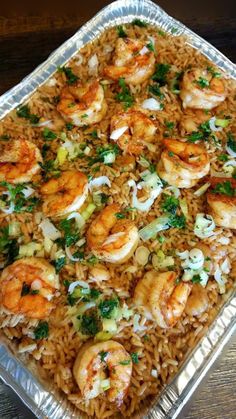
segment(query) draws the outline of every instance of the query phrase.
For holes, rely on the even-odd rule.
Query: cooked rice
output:
[[[139,358],[138,364],[133,364],[132,378],[128,393],[120,409],[107,402],[105,393],[90,401],[84,401],[73,376],[72,369],[77,353],[83,342],[75,330],[67,313],[68,307],[66,298],[67,292],[62,283],[65,278],[87,280],[89,266],[77,262],[68,264],[60,271],[61,293],[56,297],[55,308],[49,318],[50,333],[48,340],[34,341],[32,333],[38,321],[25,319],[23,315],[14,315],[2,308],[0,314],[2,331],[21,352],[27,351],[36,360],[38,371],[43,378],[50,379],[65,394],[69,401],[88,417],[106,418],[127,417],[139,417],[176,373],[188,353],[205,333],[226,298],[218,293],[218,284],[213,280],[209,280],[207,287],[210,302],[208,311],[198,318],[188,316],[185,312],[174,328],[163,330],[145,317],[140,310],[142,330],[133,332],[133,320],[120,320],[117,335],[113,338],[120,342],[129,353],[136,352]],[[68,137],[81,143],[89,143],[92,157],[96,155],[96,147],[109,144],[109,128],[111,116],[123,110],[123,105],[114,99],[114,95],[117,91],[117,83],[106,84],[105,95],[108,105],[108,110],[101,123],[79,129],[75,127],[68,133],[65,128],[65,122],[56,110],[54,98],[60,95],[61,88],[66,82],[65,74],[57,72],[51,78],[52,82],[45,83],[30,99],[29,104],[31,112],[53,122],[50,128],[55,132],[67,132]],[[177,36],[163,35],[154,27],[142,28],[128,24],[124,29],[130,38],[147,39],[147,35],[154,35],[157,39],[157,62],[172,64],[175,72],[182,71],[191,66],[204,67],[210,64],[206,58],[188,45],[185,38]],[[166,240],[161,244],[155,239],[144,244],[152,252],[160,249],[166,254],[172,254],[177,242],[179,251],[197,244],[199,240],[193,233],[194,221],[197,213],[206,211],[206,204],[204,196],[197,198],[192,194],[206,179],[199,182],[196,188],[181,190],[181,197],[187,200],[189,212],[188,222],[185,231],[173,228],[163,233]],[[131,173],[121,171],[119,166],[115,164],[111,167],[98,163],[95,174],[92,167],[88,167],[86,158],[78,158],[74,161],[64,163],[63,170],[75,168],[97,176],[107,175],[112,183],[112,187],[109,191],[109,203],[117,202],[124,207],[131,207],[131,199],[127,182],[131,178],[137,181],[143,169],[140,165]],[[139,266],[134,257],[121,265],[106,264],[111,279],[94,285],[108,296],[115,293],[130,306],[134,287],[143,274],[152,268],[151,261],[144,267]],[[69,64],[73,71],[84,83],[89,78],[88,60],[95,52],[99,58],[98,74],[102,77],[104,66],[110,63],[118,33],[114,28],[106,31],[98,39],[82,48]],[[182,111],[180,98],[165,86],[162,90],[164,95],[164,109],[154,113],[158,123],[156,141],[160,142],[166,130],[165,121],[173,121],[178,128],[174,135],[185,136],[181,123],[185,114],[194,118],[195,110]],[[42,129],[31,125],[26,119],[16,117],[17,112],[13,111],[1,121],[0,135],[9,134],[11,139],[25,138],[35,143],[41,150],[45,142],[42,137]],[[226,285],[226,295],[232,288],[235,275],[236,237],[233,231],[218,227],[214,236],[204,240],[218,255],[228,255],[233,266]],[[32,214],[27,213],[7,215],[0,213],[0,221],[3,226],[14,220],[20,221],[21,231],[21,244],[26,244],[32,241],[43,244],[43,237],[38,225],[41,220],[40,210]],[[226,115],[233,118],[235,111],[235,83],[226,76],[228,97],[217,109],[217,115]],[[160,204],[161,197],[158,197],[148,213],[136,212],[135,224],[140,228],[161,215]],[[207,144],[208,151],[212,157],[211,165],[214,170],[220,171],[223,163],[215,158],[223,152],[213,144]],[[139,104],[148,97],[147,88],[148,81],[131,89]],[[58,138],[49,142],[50,148],[48,158],[55,159],[56,153],[60,141]],[[158,161],[162,149],[157,147],[154,152],[145,151],[146,158],[153,162]],[[43,249],[40,255],[53,261],[58,247],[54,242],[49,254]],[[217,134],[223,145],[226,141],[226,132],[223,130]],[[229,238],[229,244],[221,244],[219,238]],[[92,139],[90,133],[97,129],[98,138]],[[42,178],[37,174],[33,182],[40,183]],[[87,223],[86,228],[96,216],[96,211]],[[230,128],[234,132],[235,128],[232,118]],[[152,370],[157,370],[157,377],[153,376]],[[101,191],[108,192],[107,187],[103,187]]]

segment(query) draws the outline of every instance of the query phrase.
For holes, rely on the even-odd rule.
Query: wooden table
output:
[[[56,48],[102,7],[110,3],[109,1],[93,0],[86,0],[86,3],[79,2],[78,12],[70,16],[58,16],[54,14],[41,16],[23,15],[0,17],[0,94],[12,87],[44,60]],[[218,2],[212,0],[189,2],[182,0],[158,0],[157,3],[173,16],[180,20],[215,46],[234,62],[236,58],[236,39],[235,35],[236,23],[234,0],[226,0]],[[236,418],[236,405],[235,401],[236,381],[236,339],[232,339],[229,348],[224,353],[217,366],[194,397],[193,401],[187,407],[181,419],[231,419]],[[4,385],[0,383],[0,419],[31,419],[35,418],[21,403],[11,390]]]

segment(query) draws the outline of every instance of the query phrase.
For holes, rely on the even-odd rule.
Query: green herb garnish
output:
[[[138,364],[139,360],[138,355],[136,352],[134,352],[130,354],[133,362],[134,364]]]
[[[118,101],[123,103],[124,105],[124,109],[126,110],[133,105],[134,101],[134,99],[131,93],[130,94],[130,90],[126,84],[124,78],[120,78],[118,83],[120,88],[121,88],[121,91],[115,95],[115,99]]]
[[[34,332],[35,339],[38,340],[43,339],[48,337],[49,333],[49,326],[47,322],[45,321],[41,321],[35,329]]]
[[[145,22],[137,18],[133,20],[132,23],[133,26],[146,27],[149,25]]]
[[[120,26],[117,26],[116,30],[117,28],[117,31],[118,37],[122,38],[126,38],[127,36],[126,32],[124,30],[122,25],[118,25]]]
[[[43,132],[42,133],[43,138],[46,140],[53,140],[57,138],[57,135],[52,131],[47,128],[44,128]]]
[[[129,365],[131,361],[129,360],[131,359],[127,359],[119,362],[120,365],[125,365],[123,366],[128,365]]]
[[[55,266],[56,273],[59,273],[64,266],[65,266],[66,262],[66,257],[64,256],[62,257],[61,257],[53,261],[53,265]]]
[[[185,228],[186,224],[186,219],[184,215],[180,215],[172,214],[174,215],[170,215],[170,217],[168,221],[169,226],[172,227],[177,228],[181,228],[179,229]]]
[[[70,131],[74,128],[74,125],[71,123],[66,123],[65,125],[67,130]]]
[[[102,351],[99,353],[101,360],[101,362],[105,362],[105,358],[107,357],[108,353],[109,352]]]
[[[161,207],[164,212],[168,212],[171,214],[175,214],[179,205],[179,201],[176,197],[165,194],[163,194],[164,201],[163,202],[161,205]]]
[[[21,118],[24,118],[30,121],[31,124],[37,124],[39,122],[40,118],[40,117],[36,115],[31,113],[28,105],[23,105],[19,107],[16,112],[17,116]]]
[[[207,68],[208,73],[209,72],[210,72],[213,78],[219,78],[221,77],[221,73],[216,71],[215,70],[213,67],[209,66]]]
[[[98,307],[100,311],[101,316],[104,318],[110,319],[112,316],[112,312],[113,314],[114,309],[118,307],[118,300],[116,299],[112,299],[108,300],[101,301]]]
[[[90,336],[95,336],[100,330],[100,321],[97,315],[97,311],[95,310],[93,311],[91,311],[90,314],[83,314],[82,317],[81,321],[80,330],[82,333],[82,334]]]
[[[125,217],[125,215],[121,213],[116,213],[115,216],[117,219],[124,219]]]
[[[167,74],[169,71],[171,66],[168,64],[160,63],[156,65],[156,69],[154,74],[151,79],[159,83],[160,86],[164,86],[167,82]]]
[[[209,81],[206,79],[202,77],[198,77],[200,78],[197,80],[195,80],[195,82],[199,87],[203,89],[204,88],[209,87]]]
[[[221,183],[218,183],[215,187],[211,192],[217,194],[221,194],[233,197],[234,196],[235,196],[236,189],[232,187],[232,185],[230,181],[228,180]]]
[[[71,67],[67,67],[63,66],[64,67],[60,67],[59,66],[58,71],[65,74],[67,79],[67,83],[70,85],[71,85],[75,84],[78,80],[78,76],[75,75],[72,70]]]

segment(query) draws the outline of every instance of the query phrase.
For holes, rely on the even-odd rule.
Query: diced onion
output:
[[[222,272],[219,266],[217,266],[217,267],[214,274],[214,278],[218,284],[219,288],[220,294],[223,294],[225,291],[225,280],[223,276],[222,277]]]
[[[220,266],[221,269],[224,274],[228,274],[230,271],[231,266],[230,262],[228,258],[226,258],[222,263]]]
[[[141,105],[142,108],[145,109],[153,111],[157,111],[161,109],[161,105],[160,102],[153,98],[149,98],[145,100],[144,100]]]
[[[111,139],[115,141],[119,139],[124,133],[128,128],[128,126],[124,126],[119,128],[118,128],[111,132],[110,136],[110,140]]]
[[[169,217],[167,216],[163,216],[159,217],[146,226],[140,230],[139,231],[139,235],[142,240],[145,241],[149,240],[149,239],[154,237],[158,232],[165,230],[169,228],[169,223],[168,225]]]
[[[155,378],[159,377],[158,376],[158,371],[156,369],[152,369],[151,372],[151,376]]]
[[[106,164],[110,164],[114,162],[115,162],[116,158],[116,154],[112,151],[108,153],[104,156],[104,163]]]
[[[102,380],[101,383],[101,388],[105,391],[109,389],[111,387],[110,380],[109,378]]]
[[[208,182],[206,183],[199,188],[199,189],[194,192],[194,195],[198,197],[202,196],[207,190],[210,186],[211,184],[212,183]]]
[[[80,280],[76,281],[75,281],[70,284],[68,289],[68,293],[71,294],[72,294],[74,290],[77,286],[81,286],[80,287],[89,289],[90,288],[88,284],[84,281]]]
[[[184,216],[187,218],[188,218],[188,209],[187,200],[184,198],[179,200],[180,207]]]
[[[182,252],[176,251],[176,255],[182,260],[187,259],[189,255],[189,251],[187,250]]]
[[[108,185],[106,186],[111,187],[111,183],[108,177],[106,176],[101,176],[96,178],[95,178],[90,181],[89,184],[89,189],[90,191],[94,188],[100,187],[104,185]]]
[[[198,237],[202,239],[209,237],[213,235],[214,235],[213,231],[215,227],[215,223],[214,220],[211,215],[200,213],[198,213],[196,217],[194,228],[194,234]]]
[[[150,253],[149,249],[144,246],[139,246],[136,250],[135,254],[135,258],[138,264],[142,266],[145,266],[148,262],[149,257]]]
[[[66,254],[69,259],[74,262],[77,262],[81,260],[81,257],[74,257],[71,252],[70,248],[66,246],[65,249]]]
[[[140,325],[139,322],[141,318],[142,317],[138,314],[135,314],[133,318],[133,328],[134,332],[141,331],[145,330],[147,328],[143,325]]]
[[[236,160],[230,160],[225,163],[224,163],[223,167],[222,167],[225,173],[230,174],[231,177],[233,173],[234,173],[236,165]]]
[[[180,196],[180,192],[179,188],[178,188],[175,186],[169,186],[165,188],[164,192],[168,191],[172,192],[175,197],[178,198]]]
[[[28,186],[26,186],[22,191],[23,194],[25,198],[27,198],[32,195],[35,191],[34,189]]]
[[[97,72],[99,62],[98,59],[96,52],[88,61],[89,71],[90,74],[96,74]]]
[[[83,217],[81,216],[82,215],[76,212],[72,212],[67,218],[67,220],[74,219],[75,219],[77,225],[79,229],[83,228],[84,224],[85,226],[85,221]]]
[[[1,211],[5,213],[6,214],[11,214],[13,213],[15,208],[15,204],[11,201],[9,206],[8,208],[4,208],[0,207]],[[2,194],[5,194],[3,191]]]
[[[42,127],[46,126],[51,127],[53,126],[52,121],[53,120],[47,120],[40,122],[37,124],[38,127]]]
[[[8,228],[9,232],[9,236],[16,237],[18,237],[19,236],[21,232],[20,223],[17,221],[11,221],[13,222],[9,223]]]
[[[145,55],[145,54],[149,53],[149,50],[145,45],[139,52],[140,55]]]
[[[224,245],[228,245],[230,243],[230,239],[227,237],[221,237],[217,239],[218,242]]]
[[[53,241],[54,241],[60,237],[61,237],[61,233],[48,218],[45,218],[39,225],[39,226],[42,230],[43,236]]]
[[[222,129],[222,126],[217,127],[215,124],[216,120],[217,120],[216,117],[212,117],[209,121],[209,126],[211,130],[211,131],[215,132],[219,132],[222,131],[223,127]]]
[[[162,185],[161,181],[157,175],[158,174],[152,174],[148,171],[146,171],[146,176],[143,176],[144,181],[140,182],[137,186],[134,180],[132,179],[128,181],[128,185],[133,188],[132,195],[132,206],[137,209],[144,212],[149,210],[157,197],[161,192],[162,190]],[[142,202],[141,203],[137,197],[137,189],[141,189],[144,187],[149,187],[150,189],[150,196],[146,201]]]

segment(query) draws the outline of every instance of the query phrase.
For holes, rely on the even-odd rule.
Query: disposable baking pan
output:
[[[50,55],[48,59],[17,85],[0,97],[0,119],[4,117],[7,113],[29,98],[36,89],[45,82],[56,71],[58,66],[63,65],[77,53],[80,48],[97,37],[108,27],[132,21],[135,17],[155,25],[170,33],[187,35],[189,44],[200,51],[230,76],[236,80],[236,66],[220,52],[181,23],[171,17],[161,8],[149,0],[118,0],[104,8],[80,29],[60,47]],[[223,305],[207,333],[192,351],[171,383],[166,386],[161,394],[147,412],[143,414],[139,412],[138,417],[145,417],[149,419],[159,419],[176,418],[230,338],[236,326],[236,297],[233,290]],[[69,404],[64,396],[56,390],[40,381],[32,372],[32,368],[28,368],[12,351],[4,337],[0,335],[0,378],[14,390],[25,404],[30,408],[37,418],[62,419],[80,418],[77,409]]]

